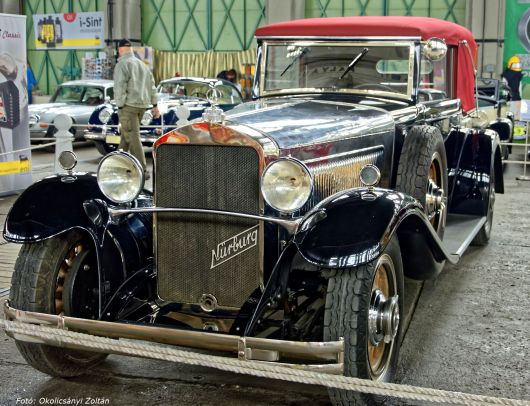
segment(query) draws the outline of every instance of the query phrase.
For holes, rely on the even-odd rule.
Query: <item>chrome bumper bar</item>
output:
[[[118,135],[116,134],[95,133],[91,132],[85,132],[83,137],[87,140],[98,141],[106,141],[106,136],[109,135]],[[141,133],[140,136],[141,143],[152,144],[158,139],[160,135],[153,135],[147,136]]]
[[[123,216],[136,213],[195,213],[230,216],[273,223],[279,225],[291,234],[295,234],[303,218],[295,218],[290,220],[273,217],[262,216],[242,213],[206,209],[184,208],[145,207],[138,208],[121,209],[108,207],[108,212],[111,220],[116,220]]]
[[[67,330],[112,338],[123,338],[148,341],[205,350],[232,352],[240,359],[255,362],[270,362],[299,369],[335,374],[343,374],[344,341],[314,342],[302,342],[270,339],[255,337],[246,337],[208,332],[194,331],[144,325],[84,319],[19,310],[11,307],[7,301],[4,305],[4,313],[7,320],[31,324],[43,325],[56,328],[59,336],[61,330]],[[308,364],[299,364],[277,363],[282,358],[311,360],[320,363]],[[17,336],[11,337],[21,341],[38,342],[29,335]],[[55,341],[47,342],[38,339],[41,344],[57,345]]]

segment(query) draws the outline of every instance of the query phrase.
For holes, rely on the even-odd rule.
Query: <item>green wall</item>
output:
[[[202,51],[206,50],[227,51],[238,51],[245,50],[253,45],[253,36],[255,29],[265,21],[265,8],[266,0],[142,0],[142,41],[160,50],[183,51]]]
[[[358,15],[408,15],[433,17],[451,21],[461,24],[465,24],[465,10],[466,0],[352,0],[306,0],[306,8],[305,13],[306,17],[324,17]]]

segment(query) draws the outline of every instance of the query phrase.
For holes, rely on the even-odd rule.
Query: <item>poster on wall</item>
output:
[[[31,156],[29,150],[30,142],[28,120],[28,98],[26,82],[26,16],[0,14],[0,194],[7,194],[13,191],[24,189],[31,184],[30,161]]]
[[[33,21],[35,41],[35,46],[37,50],[69,49],[87,49],[102,48],[105,46],[104,37],[104,16],[103,12],[83,12],[81,13],[47,14],[37,14],[33,15]]]
[[[518,56],[521,61],[523,77],[522,82],[522,92],[521,97],[524,99],[530,99],[530,2],[527,0],[506,0],[506,8],[505,41],[503,60],[503,69],[505,69],[508,61],[512,56]]]

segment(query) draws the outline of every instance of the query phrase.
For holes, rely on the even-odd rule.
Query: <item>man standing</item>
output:
[[[114,95],[116,104],[118,108],[118,115],[121,126],[121,139],[119,148],[130,153],[138,159],[142,166],[147,179],[149,176],[146,167],[146,162],[140,138],[140,123],[144,113],[147,108],[152,105],[153,116],[158,117],[159,113],[157,106],[157,96],[153,76],[149,68],[139,59],[134,56],[130,40],[123,39],[118,42],[119,59],[114,71]]]
[[[521,71],[522,69],[521,63],[520,59],[516,56],[512,56],[508,61],[507,66],[505,70],[502,74],[503,79],[511,90],[512,97],[512,101],[521,101],[521,82],[523,75]]]

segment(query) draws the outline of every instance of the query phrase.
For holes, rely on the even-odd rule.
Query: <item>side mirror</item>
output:
[[[107,103],[110,103],[111,101],[111,100],[110,96],[106,96],[104,100],[106,104]]]
[[[444,40],[439,38],[433,37],[428,40],[423,46],[423,53],[428,59],[432,61],[436,61],[440,60],[445,57],[448,48]]]

